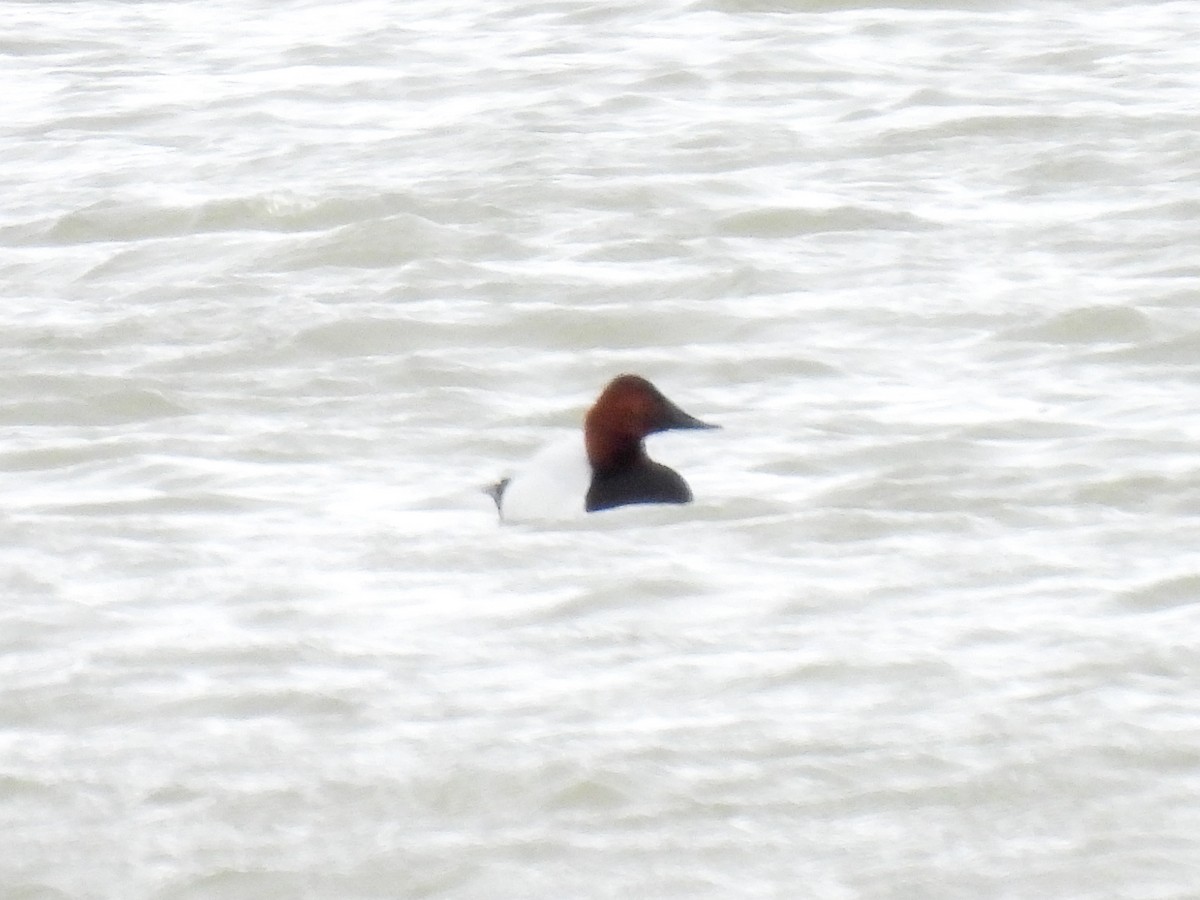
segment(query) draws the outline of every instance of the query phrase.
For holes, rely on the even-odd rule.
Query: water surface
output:
[[[755,0],[591,4],[139,3],[87,1],[4,6],[0,237],[0,587],[0,895],[17,898],[978,897],[1189,898],[1200,878],[1200,720],[1196,719],[1200,391],[1199,13],[1192,3],[870,3]],[[698,499],[690,508],[621,509],[562,527],[501,527],[479,487],[573,427],[602,385],[620,371],[637,371],[722,432],[656,436],[650,452],[686,474]]]

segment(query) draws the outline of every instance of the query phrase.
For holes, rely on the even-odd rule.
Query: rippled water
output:
[[[1200,226],[1200,8],[1191,3],[800,2],[796,0],[480,4],[101,2],[3,4],[0,205],[0,529],[0,895],[6,898],[727,897],[1194,897],[1200,880],[1200,659],[1195,642],[1200,594]],[[691,507],[617,510],[565,527],[501,527],[480,487],[571,427],[606,380],[636,370],[722,432],[657,436],[651,452],[685,473],[699,499]]]

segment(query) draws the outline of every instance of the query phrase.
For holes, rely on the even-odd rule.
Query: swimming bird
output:
[[[609,382],[585,416],[583,432],[550,445],[532,457],[520,471],[484,489],[494,500],[503,520],[564,518],[634,504],[684,504],[694,499],[689,485],[676,471],[649,458],[643,442],[648,435],[668,430],[718,428],[683,411],[644,377],[623,373]]]

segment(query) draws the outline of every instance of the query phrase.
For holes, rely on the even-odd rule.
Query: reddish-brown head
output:
[[[637,375],[623,374],[611,380],[585,417],[585,441],[588,458],[594,471],[605,472],[629,464],[644,454],[643,439],[650,434],[671,429],[708,429],[720,427],[702,421],[685,412],[669,400],[649,381]]]

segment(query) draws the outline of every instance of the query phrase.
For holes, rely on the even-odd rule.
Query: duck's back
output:
[[[583,515],[591,481],[591,468],[586,455],[582,434],[576,432],[548,445],[533,456],[509,481],[503,490],[500,505],[504,520],[515,521],[539,519],[560,519]]]

